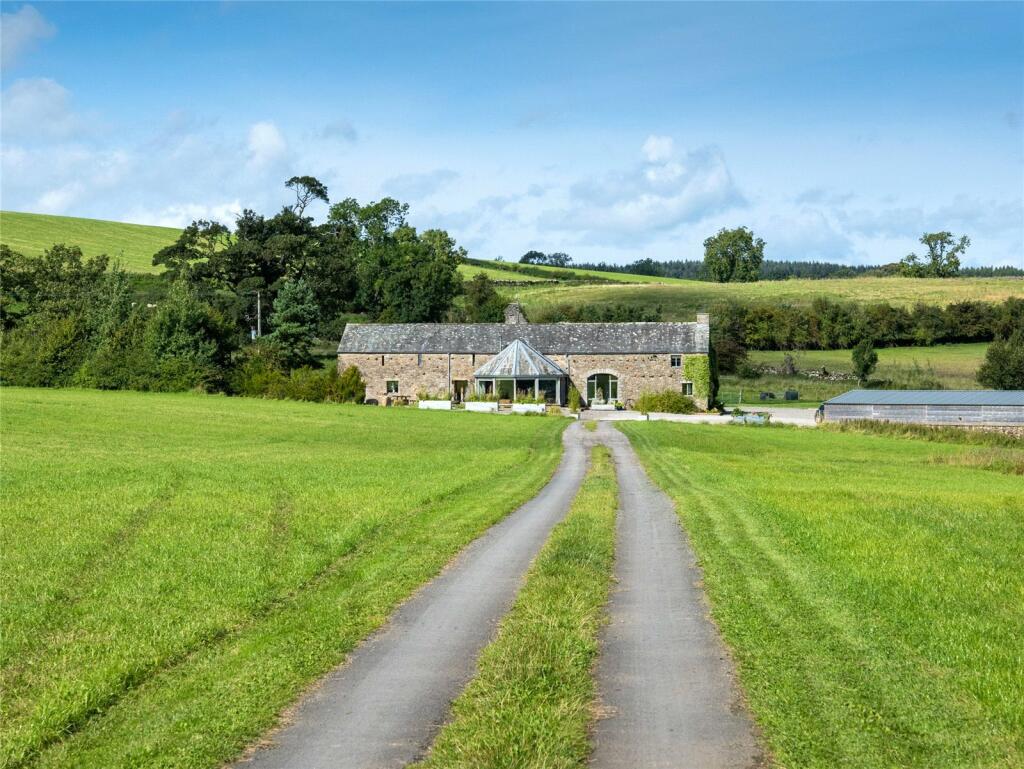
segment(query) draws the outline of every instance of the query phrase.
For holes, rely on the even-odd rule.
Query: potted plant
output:
[[[497,396],[493,394],[481,393],[470,393],[465,400],[465,411],[494,413],[498,410]]]
[[[418,395],[418,405],[419,409],[436,410],[451,410],[452,404],[451,398],[444,394],[439,394],[435,395],[425,391],[421,391]]]
[[[512,405],[512,409],[513,413],[524,414],[542,414],[546,413],[546,399],[543,397],[535,397],[527,393],[517,395],[517,399]]]

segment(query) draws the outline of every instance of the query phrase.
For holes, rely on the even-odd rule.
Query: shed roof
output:
[[[852,390],[824,402],[828,404],[841,405],[910,405],[963,406],[1017,406],[1024,407],[1024,391],[976,390]]]
[[[566,374],[558,365],[540,353],[525,341],[517,338],[473,373],[476,378],[497,377],[521,377],[526,378],[549,377],[562,377]]]
[[[630,322],[626,323],[586,323],[520,324],[492,323],[448,324],[347,324],[339,344],[338,353],[472,353],[495,354],[516,339],[522,339],[535,349],[550,354],[708,353],[709,328],[708,323]]]

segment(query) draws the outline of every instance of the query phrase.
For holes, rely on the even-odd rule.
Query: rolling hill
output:
[[[61,216],[2,211],[0,215],[0,242],[26,255],[39,255],[57,243],[79,246],[87,257],[105,253],[111,257],[120,260],[126,269],[133,272],[154,273],[160,271],[150,263],[155,253],[176,240],[181,231],[173,228]]]
[[[501,290],[522,302],[528,314],[557,305],[620,304],[650,308],[661,306],[664,320],[690,320],[696,312],[724,299],[807,304],[817,297],[856,302],[885,301],[895,305],[910,306],[917,302],[942,305],[967,299],[1000,302],[1011,296],[1024,296],[1024,279],[1015,277],[930,279],[864,277],[837,279],[795,279],[744,284],[720,284],[700,281],[588,270],[532,266],[529,274],[518,271],[518,264],[474,259],[474,263],[461,265],[460,272],[466,279],[481,272],[493,280],[519,283]],[[28,213],[0,212],[0,242],[26,254],[38,254],[55,243],[79,245],[87,256],[104,253],[121,260],[128,270],[141,273],[157,273],[151,262],[153,254],[176,239],[180,231],[172,228]]]

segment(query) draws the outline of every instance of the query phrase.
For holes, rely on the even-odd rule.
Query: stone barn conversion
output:
[[[822,407],[822,418],[826,421],[871,420],[935,425],[993,427],[1024,427],[1024,391],[884,390],[853,390],[826,401]]]
[[[339,372],[354,364],[366,383],[366,398],[384,404],[418,399],[421,393],[461,401],[473,395],[511,401],[528,396],[564,406],[570,386],[578,388],[584,403],[595,406],[620,402],[628,408],[641,393],[671,390],[692,396],[699,407],[706,408],[709,385],[709,316],[700,314],[694,323],[658,322],[529,324],[517,303],[506,308],[505,323],[439,324],[347,324],[338,348]]]

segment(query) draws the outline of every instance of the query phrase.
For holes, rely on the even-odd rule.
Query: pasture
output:
[[[819,297],[855,303],[882,301],[908,308],[919,302],[943,306],[965,300],[1000,302],[1011,296],[1024,296],[1024,279],[1015,277],[926,279],[894,277],[859,277],[842,279],[798,279],[724,284],[701,281],[680,280],[670,283],[651,283],[643,285],[575,284],[543,284],[518,288],[517,295],[527,314],[562,305],[600,304],[620,304],[647,309],[661,308],[663,320],[691,322],[698,311],[706,311],[714,303],[728,300],[806,305]]]
[[[105,254],[120,262],[129,272],[156,273],[162,269],[152,266],[152,257],[156,252],[175,241],[181,233],[180,229],[164,227],[60,216],[3,211],[0,215],[0,242],[25,255],[41,255],[43,251],[58,243],[79,246],[86,257]]]
[[[984,360],[988,343],[970,343],[914,347],[878,348],[878,365],[871,379],[912,383],[916,366],[921,374],[932,377],[947,389],[981,389],[975,377],[978,368]],[[759,391],[773,391],[779,400],[769,402],[776,406],[816,406],[821,402],[858,386],[856,381],[830,381],[802,376],[766,375],[745,379],[735,375],[721,375],[720,400],[730,406],[739,403],[742,394],[742,404],[758,404]],[[767,365],[778,368],[783,365],[785,355],[791,354],[799,371],[825,369],[830,372],[851,373],[851,350],[807,351],[750,351],[748,359],[753,366]],[[800,394],[800,401],[782,401],[785,389],[796,389]]]
[[[280,711],[388,617],[397,604],[443,567],[465,544],[539,490],[557,466],[564,419],[512,418],[177,394],[3,389],[3,558],[0,603],[3,690],[0,767],[113,766],[218,767],[274,724]]]
[[[876,435],[814,430],[630,422],[621,424],[655,481],[673,497],[702,567],[712,615],[733,651],[747,698],[777,764],[789,767],[880,769],[885,767],[1006,768],[1024,765],[1024,679],[1021,675],[1020,630],[1024,623],[1024,483],[1009,471],[1020,463],[1024,450],[1005,448],[1017,461],[996,461],[989,446]]]

